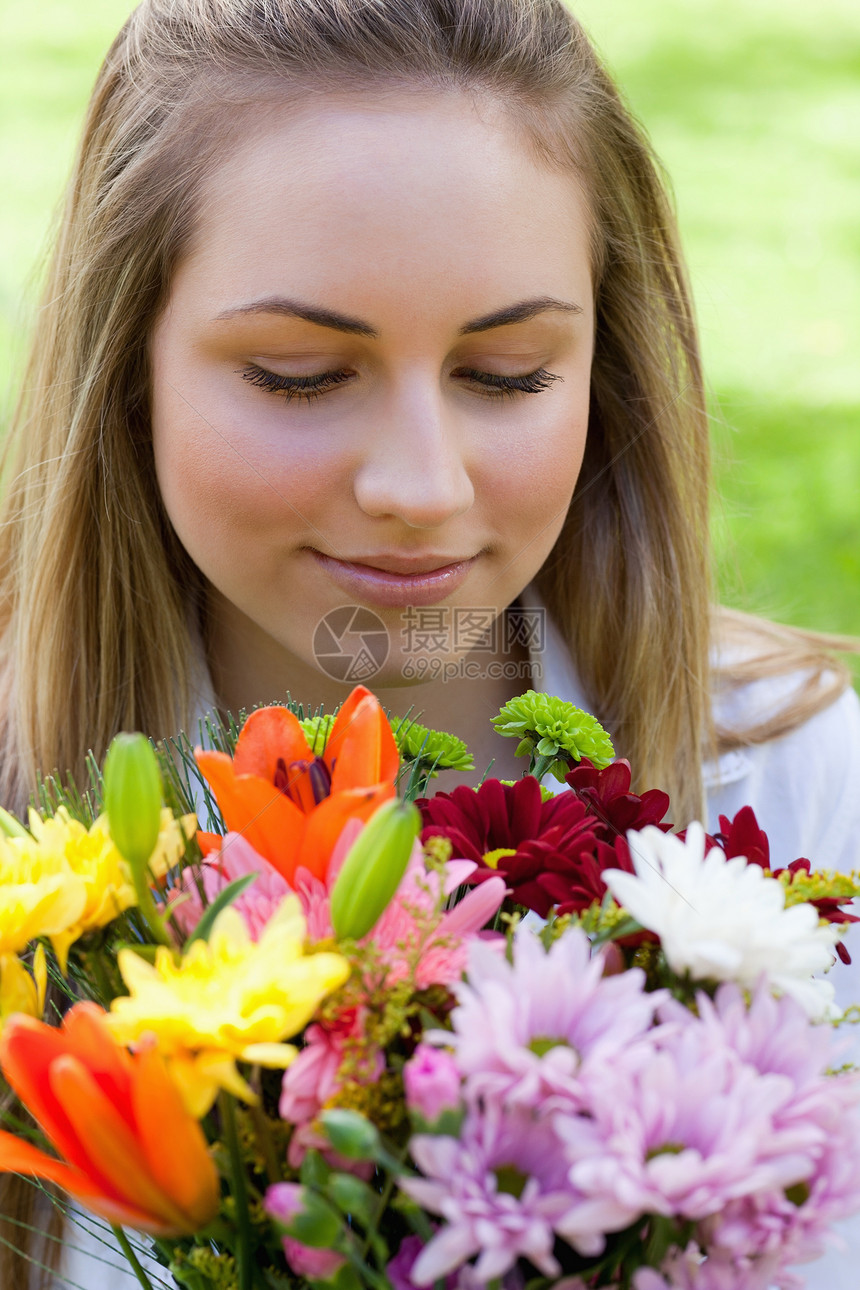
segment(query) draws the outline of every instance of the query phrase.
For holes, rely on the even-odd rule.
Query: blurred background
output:
[[[574,6],[662,157],[673,185],[699,314],[711,397],[716,488],[714,530],[721,595],[728,604],[800,625],[860,635],[860,26],[854,0],[664,0],[574,0]],[[69,166],[86,101],[101,57],[130,8],[129,0],[0,0],[0,420],[7,415],[35,297],[39,258]]]

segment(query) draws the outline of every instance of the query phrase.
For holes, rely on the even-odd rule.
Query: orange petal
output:
[[[75,1168],[85,1173],[90,1161],[81,1145],[64,1109],[59,1103],[50,1086],[49,1074],[52,1064],[66,1054],[65,1032],[19,1013],[6,1023],[0,1041],[0,1060],[5,1078],[34,1117],[58,1152]]]
[[[219,851],[223,840],[222,835],[212,832],[197,830],[195,837],[200,847],[202,855],[205,857],[215,851]]]
[[[93,1074],[106,1097],[115,1106],[131,1129],[134,1124],[131,1096],[131,1078],[134,1062],[127,1050],[114,1039],[105,1023],[106,1012],[94,1003],[82,1002],[75,1005],[64,1018],[63,1027],[68,1052],[75,1057]]]
[[[325,750],[325,758],[332,770],[332,793],[345,789],[357,788],[389,781],[393,784],[399,768],[399,757],[395,740],[387,720],[375,696],[368,692],[359,702],[353,705],[342,723],[344,708],[338,715]]]
[[[0,1172],[10,1172],[33,1175],[44,1180],[55,1182],[77,1198],[86,1201],[103,1195],[98,1187],[86,1176],[62,1161],[49,1156],[30,1143],[0,1129]]]
[[[255,776],[235,776],[231,759],[220,753],[197,751],[196,757],[201,770],[212,787],[229,831],[241,833],[252,846],[286,877],[295,869],[295,858],[305,827],[305,817],[298,807],[269,783]]]
[[[107,1200],[152,1216],[158,1224],[179,1232],[187,1230],[186,1218],[152,1177],[141,1143],[103,1093],[89,1071],[74,1057],[66,1056],[58,1059],[51,1068],[50,1081],[58,1099],[62,1103],[91,1161],[89,1175]]]
[[[198,1123],[187,1111],[177,1088],[167,1073],[164,1061],[153,1046],[137,1053],[133,1085],[133,1099],[140,1143],[152,1177],[186,1218],[189,1232],[205,1226],[218,1210],[220,1192],[219,1177],[209,1153],[204,1135]]]
[[[334,848],[344,827],[350,819],[367,820],[382,802],[395,795],[393,784],[378,784],[365,788],[345,790],[324,799],[308,818],[306,830],[295,865],[305,867],[315,876],[324,881]]]
[[[246,720],[238,739],[234,756],[234,767],[237,775],[251,774],[259,776],[270,783],[274,781],[278,760],[282,760],[287,766],[293,760],[308,759],[313,755],[297,717],[285,707],[271,706],[253,711]]]
[[[0,1171],[34,1175],[38,1178],[56,1183],[81,1203],[85,1208],[115,1224],[140,1229],[156,1235],[170,1235],[171,1231],[151,1216],[133,1207],[119,1204],[105,1197],[88,1178],[64,1163],[45,1154],[31,1144],[4,1131],[0,1131]]]

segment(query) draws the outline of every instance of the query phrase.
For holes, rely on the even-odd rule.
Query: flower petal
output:
[[[74,1056],[62,1055],[52,1065],[49,1078],[53,1091],[67,1112],[70,1121],[86,1149],[91,1162],[90,1176],[96,1175],[104,1184],[101,1189],[106,1198],[122,1205],[133,1205],[154,1218],[160,1227],[181,1232],[187,1230],[185,1218],[173,1201],[161,1190],[153,1179],[140,1143],[113,1105],[104,1095],[90,1072]]]
[[[325,880],[330,861],[344,826],[354,817],[365,822],[383,802],[394,796],[394,784],[376,783],[365,787],[339,791],[324,799],[307,819],[306,830],[292,870],[292,874],[284,874],[288,882],[297,867],[304,867],[315,877]]]
[[[388,721],[376,697],[364,687],[356,687],[339,711],[327,741],[324,757],[332,772],[332,793],[347,789],[353,789],[382,782],[393,785],[399,769],[399,756],[396,743]]]
[[[253,775],[236,776],[232,761],[226,754],[197,750],[195,754],[199,766],[213,790],[229,831],[239,833],[288,880],[295,867],[295,856],[305,829],[305,817],[298,807],[268,781]]]
[[[132,1084],[132,1098],[140,1144],[152,1178],[185,1217],[189,1232],[203,1227],[214,1215],[219,1205],[219,1178],[208,1151],[205,1137],[198,1123],[186,1110],[177,1088],[167,1073],[163,1060],[153,1047],[139,1052]]]
[[[233,763],[236,775],[254,775],[274,784],[278,761],[282,761],[288,766],[292,761],[310,759],[313,755],[297,717],[284,706],[274,705],[258,709],[249,715],[242,728],[235,749]]]

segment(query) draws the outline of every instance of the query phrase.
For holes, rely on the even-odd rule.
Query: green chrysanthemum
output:
[[[434,767],[431,777],[435,777],[440,770],[466,771],[474,769],[474,761],[465,743],[454,735],[430,729],[410,719],[391,716],[390,722],[402,763],[419,761],[424,765]]]
[[[300,720],[300,724],[304,732],[309,746],[316,756],[321,756],[323,752],[336,716],[331,712],[330,714],[320,714],[313,717]]]
[[[587,756],[597,768],[602,769],[613,759],[614,749],[606,731],[594,717],[573,705],[556,697],[529,690],[506,704],[491,722],[498,733],[520,739],[515,756],[530,756],[530,772],[540,778],[548,772],[561,782],[574,763]]]

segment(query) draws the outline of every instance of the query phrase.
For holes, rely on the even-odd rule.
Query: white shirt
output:
[[[751,805],[771,844],[771,865],[779,868],[804,855],[815,867],[847,871],[860,868],[860,700],[850,689],[827,708],[783,738],[727,754],[705,769],[708,830],[718,831],[720,814],[731,817],[744,805]],[[140,1285],[132,1274],[122,1270],[122,1255],[109,1255],[92,1234],[98,1222],[83,1215],[80,1227],[72,1233],[57,1290],[69,1286],[82,1290],[131,1290]],[[532,652],[534,688],[572,702],[586,710],[590,708],[559,630],[547,615],[544,649]],[[729,724],[753,723],[786,703],[802,678],[786,677],[754,682],[716,699],[718,719]],[[841,1224],[841,1233],[849,1248],[795,1269],[806,1278],[807,1290],[857,1290],[860,1261],[860,1218]],[[838,963],[832,972],[837,998],[842,1006],[860,1001],[860,923],[845,938],[854,962],[850,968]],[[146,1265],[155,1290],[172,1284],[162,1268]],[[200,679],[201,711],[214,706],[210,682]],[[520,600],[532,607],[539,604],[530,587]],[[860,1063],[860,1034],[856,1035],[854,1060]]]

